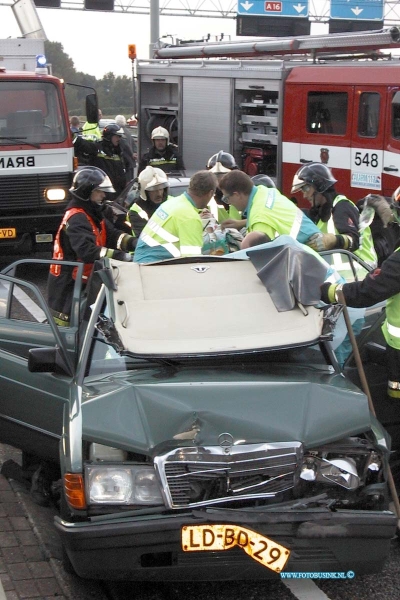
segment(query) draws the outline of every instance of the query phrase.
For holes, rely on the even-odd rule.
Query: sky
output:
[[[38,8],[37,11],[43,27],[49,41],[60,42],[63,46],[64,50],[71,58],[77,71],[81,71],[100,78],[110,71],[117,75],[126,75],[130,77],[132,73],[132,64],[128,56],[128,44],[136,44],[139,58],[149,58],[150,30],[150,16],[125,13],[104,12]],[[160,21],[160,36],[167,35],[182,39],[199,39],[208,34],[218,36],[222,33],[235,39],[236,23],[235,19],[161,16]],[[0,39],[22,36],[19,27],[10,6],[0,6]],[[93,26],[97,28],[97,33],[93,33]]]
[[[54,9],[36,9],[48,39],[62,44],[65,51],[74,62],[75,69],[100,78],[111,70],[115,75],[124,75],[131,76],[132,70],[131,62],[128,56],[128,44],[136,43],[138,58],[148,58],[150,39],[150,16],[127,13],[119,13]],[[218,35],[222,33],[234,36],[237,22],[233,19],[216,19],[189,17],[172,17],[162,16],[160,20],[160,35],[172,35],[181,39],[200,39],[207,34]],[[19,27],[10,6],[0,6],[0,39],[22,36]],[[93,24],[97,29],[97,34],[93,32]]]

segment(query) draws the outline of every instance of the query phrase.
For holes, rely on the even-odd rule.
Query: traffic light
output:
[[[114,0],[84,0],[84,7],[86,10],[105,11],[113,11],[114,9]]]
[[[35,5],[38,7],[58,8],[60,8],[61,2],[61,0],[34,0]]]

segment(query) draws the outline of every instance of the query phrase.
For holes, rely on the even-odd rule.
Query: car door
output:
[[[64,407],[69,401],[70,389],[75,361],[72,350],[68,352],[65,337],[69,335],[76,339],[75,332],[69,327],[61,334],[51,317],[48,307],[39,289],[32,282],[0,273],[0,441],[14,446],[47,459],[59,460],[59,442],[61,437]],[[72,374],[58,373],[30,372],[28,368],[29,351],[33,348],[58,348],[61,355]]]

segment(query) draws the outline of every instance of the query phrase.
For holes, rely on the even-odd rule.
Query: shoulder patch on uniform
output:
[[[161,207],[157,209],[157,215],[160,219],[165,220],[168,216],[168,215]]]
[[[273,207],[275,199],[275,194],[273,189],[268,189],[268,193],[267,198],[265,203],[265,207],[270,209]]]

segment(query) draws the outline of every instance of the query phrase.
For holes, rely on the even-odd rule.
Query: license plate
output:
[[[16,229],[14,228],[0,228],[0,239],[9,239],[16,238],[17,234],[16,233]]]
[[[181,534],[182,548],[185,552],[196,551],[222,551],[230,549],[237,546],[243,550],[252,558],[264,566],[278,573],[282,571],[288,561],[290,554],[290,550],[268,538],[250,529],[233,525],[225,525],[213,524],[211,525],[183,526]]]

